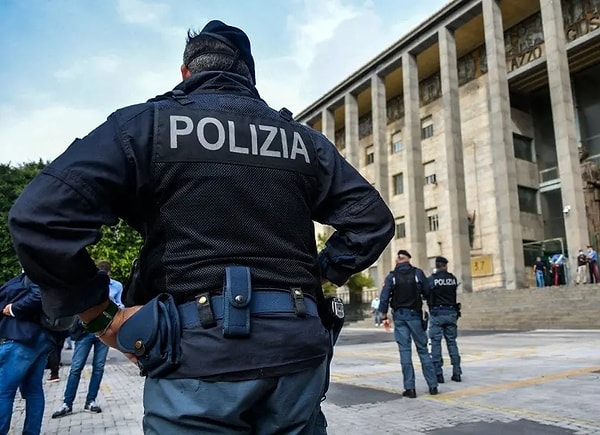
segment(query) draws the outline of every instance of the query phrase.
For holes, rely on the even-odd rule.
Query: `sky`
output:
[[[63,152],[75,138],[85,136],[118,108],[142,102],[171,89],[181,81],[180,68],[187,29],[200,30],[210,19],[219,19],[244,30],[249,36],[256,65],[257,89],[266,103],[277,109],[285,107],[297,114],[367,63],[446,4],[446,0],[127,0],[0,0],[0,163],[14,165],[37,160],[52,160]]]

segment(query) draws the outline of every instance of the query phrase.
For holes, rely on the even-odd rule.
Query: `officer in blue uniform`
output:
[[[144,429],[146,433],[261,433],[312,434],[324,386],[331,346],[327,306],[320,286],[327,281],[341,286],[350,276],[373,264],[394,234],[393,216],[376,190],[338,153],[334,145],[320,133],[293,120],[289,110],[273,110],[259,97],[249,39],[241,29],[211,20],[200,33],[188,32],[181,70],[183,80],[175,89],[147,102],[119,109],[86,137],[76,140],[31,182],[10,210],[9,225],[18,256],[28,274],[41,286],[45,312],[56,318],[78,313],[89,331],[97,334],[107,344],[132,354],[146,378],[144,393]],[[143,245],[137,267],[123,299],[128,308],[120,309],[108,298],[108,275],[99,272],[85,248],[101,239],[100,226],[116,224],[121,217],[142,235]],[[313,220],[336,228],[322,252],[317,252]]]
[[[432,290],[428,302],[430,312],[429,323],[429,336],[431,340],[431,354],[435,367],[438,383],[444,383],[442,350],[441,346],[442,336],[445,339],[453,370],[451,380],[461,382],[462,371],[460,364],[460,356],[457,344],[457,320],[459,316],[459,306],[457,302],[457,290],[458,282],[456,277],[447,271],[448,259],[439,255],[435,260],[436,272],[429,277],[429,283]]]
[[[411,254],[407,251],[402,249],[398,251],[394,270],[387,275],[381,292],[379,310],[382,314],[382,319],[387,320],[388,306],[393,309],[394,332],[396,341],[399,349],[405,391],[403,393],[403,397],[416,398],[415,377],[414,368],[412,362],[412,354],[411,343],[414,341],[421,364],[423,373],[431,395],[438,395],[438,387],[434,367],[427,346],[427,335],[422,320],[422,311],[423,299],[429,295],[430,288],[424,272],[410,264]]]

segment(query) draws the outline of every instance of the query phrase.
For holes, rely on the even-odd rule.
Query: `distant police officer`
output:
[[[415,379],[414,368],[412,362],[411,342],[414,341],[421,364],[423,373],[429,388],[429,393],[433,395],[438,394],[437,384],[434,367],[427,346],[427,336],[422,323],[422,312],[423,298],[428,296],[430,289],[426,278],[422,270],[410,264],[411,254],[405,250],[398,250],[395,269],[386,277],[381,293],[379,311],[383,314],[383,319],[387,319],[388,306],[392,306],[393,314],[395,339],[399,348],[404,388],[403,396],[416,399]]]
[[[189,31],[181,68],[183,82],[172,91],[141,104],[119,109],[84,139],[77,140],[30,183],[10,211],[9,224],[16,250],[25,269],[40,286],[45,310],[55,317],[78,313],[89,331],[97,334],[107,344],[135,356],[145,378],[143,427],[146,433],[313,434],[326,379],[327,359],[331,354],[330,321],[321,286],[326,280],[341,286],[350,276],[373,264],[394,234],[393,216],[376,190],[339,154],[334,145],[320,133],[293,120],[289,110],[272,110],[260,97],[255,86],[255,69],[248,36],[240,29],[212,20],[198,33]],[[109,276],[98,271],[85,248],[101,239],[100,226],[116,224],[121,217],[141,234],[144,242],[132,283],[124,290],[125,309],[109,301]],[[336,228],[322,252],[317,253],[313,220]]]
[[[456,340],[457,336],[457,320],[459,313],[459,306],[457,302],[457,278],[447,271],[448,260],[440,256],[435,259],[436,272],[429,277],[429,283],[432,290],[428,300],[430,313],[429,322],[429,336],[431,340],[431,353],[435,368],[438,383],[444,383],[443,368],[443,362],[441,345],[442,335],[445,339],[453,370],[452,381],[461,382],[460,356]]]

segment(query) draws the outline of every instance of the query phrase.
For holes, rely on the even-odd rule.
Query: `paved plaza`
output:
[[[528,434],[600,434],[600,331],[540,330],[519,332],[461,331],[459,339],[463,368],[463,383],[450,382],[451,368],[446,367],[446,383],[439,386],[439,396],[430,396],[414,352],[418,399],[402,398],[402,378],[397,347],[392,334],[380,328],[361,328],[349,326],[343,330],[333,363],[332,384],[323,407],[330,422],[329,435],[380,434]],[[137,369],[115,350],[110,351],[98,401],[104,412],[97,415],[82,411],[90,372],[89,364],[84,371],[72,415],[52,420],[49,415],[61,404],[72,351],[64,350],[60,383],[45,384],[46,408],[42,434],[141,434],[142,398],[143,379],[137,376]],[[13,434],[21,433],[24,415],[24,402],[17,398],[13,415]]]

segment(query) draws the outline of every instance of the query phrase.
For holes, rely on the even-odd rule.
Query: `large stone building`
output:
[[[532,278],[531,265],[536,255],[564,251],[573,272],[577,251],[591,243],[597,246],[600,226],[598,165],[600,161],[600,0],[454,0],[298,115],[299,120],[323,132],[361,173],[377,187],[396,217],[396,237],[370,272],[379,285],[393,264],[393,253],[404,247],[413,253],[413,263],[430,272],[435,255],[447,256],[465,291],[502,287],[510,289],[527,286]]]

